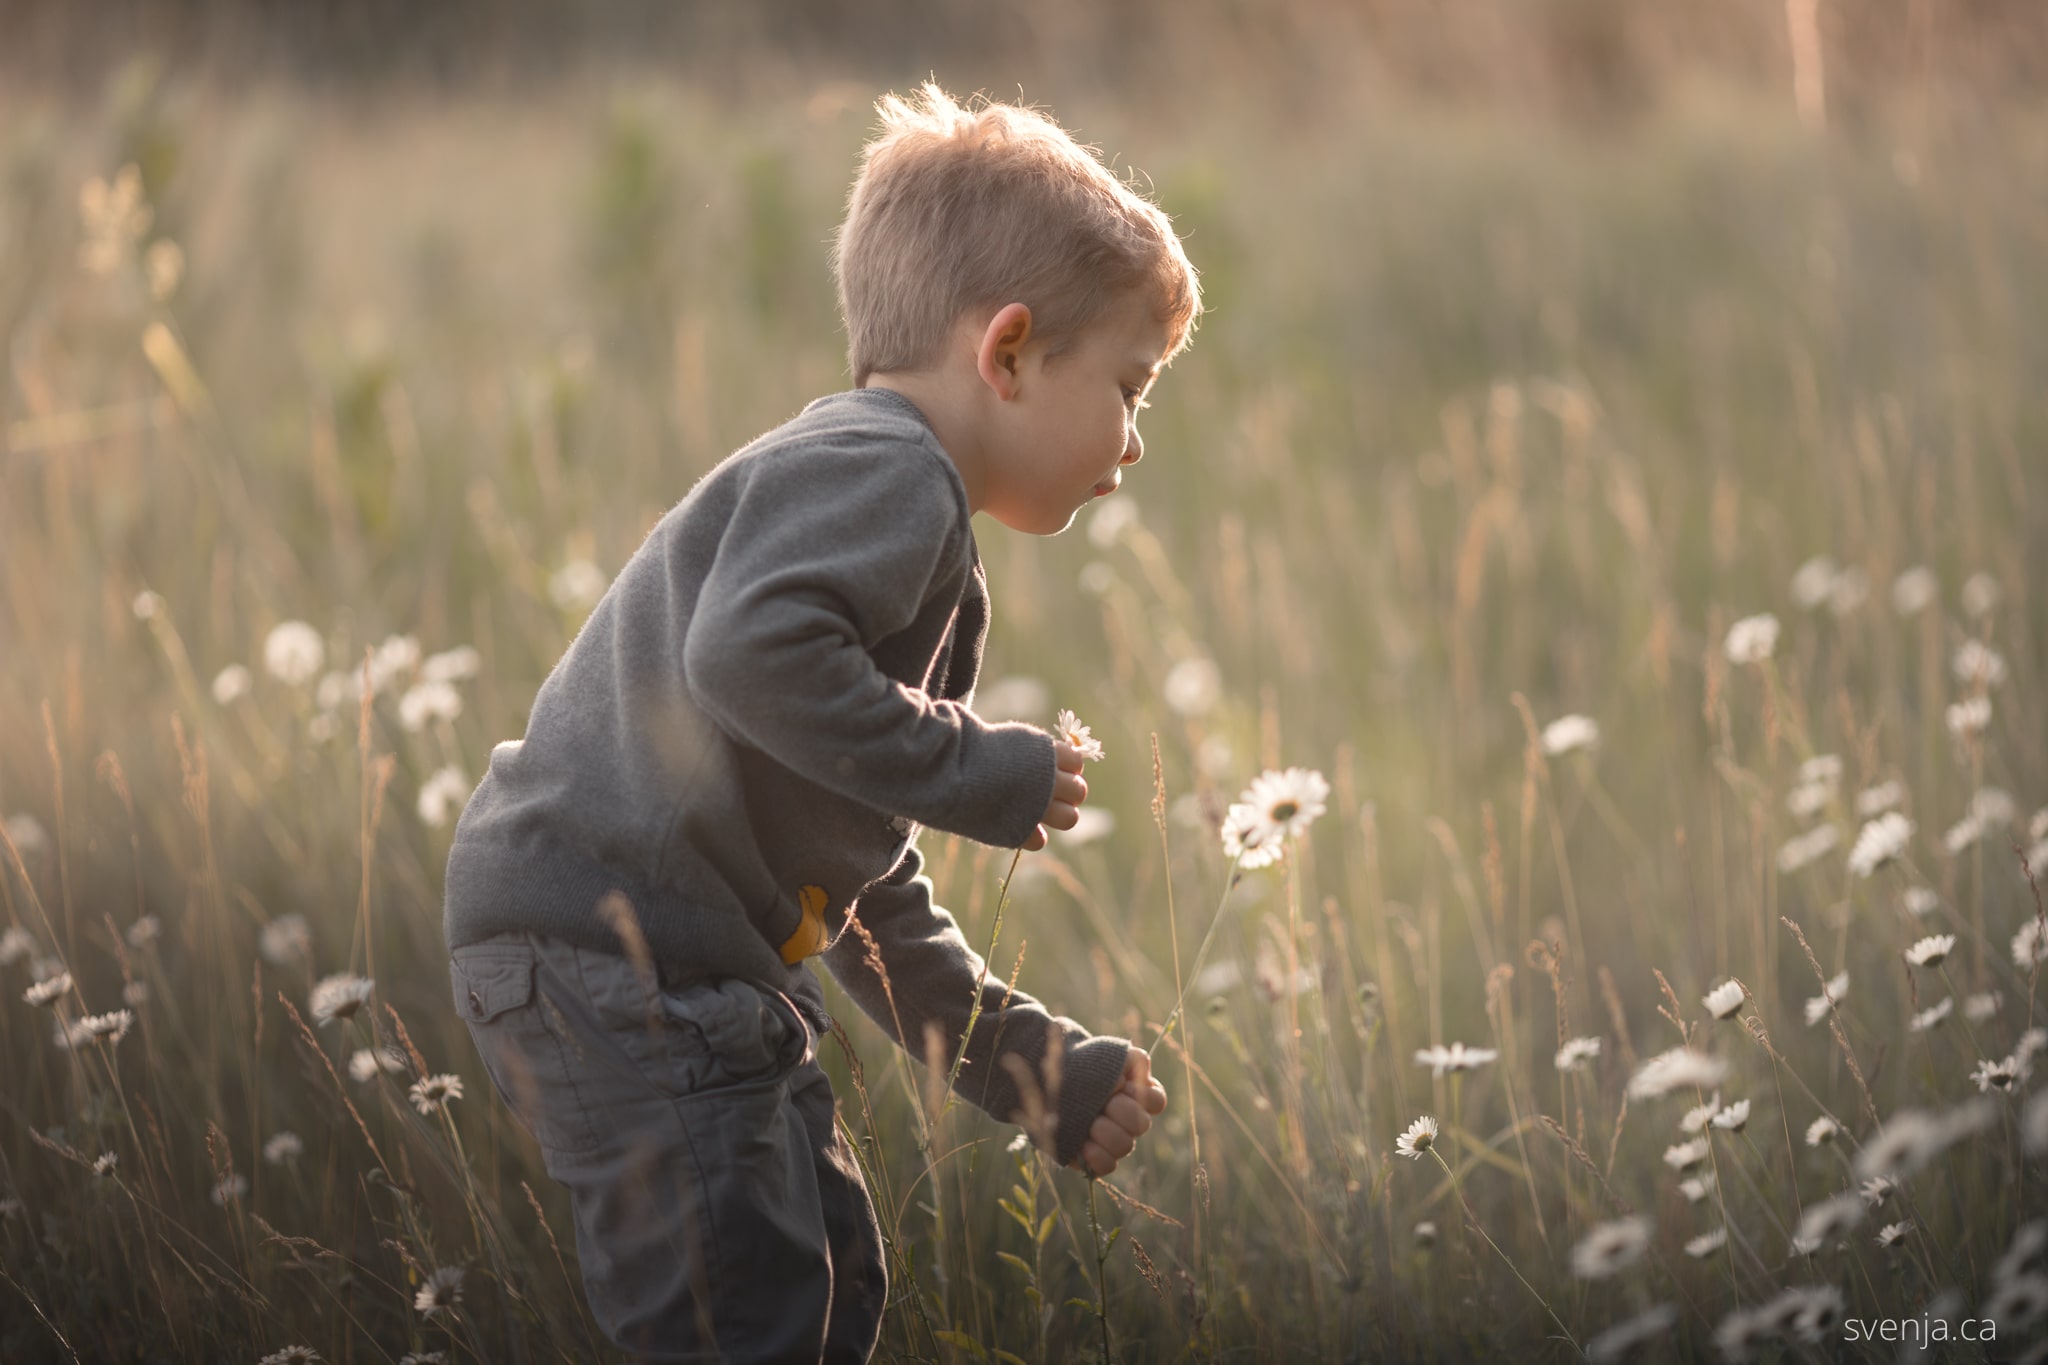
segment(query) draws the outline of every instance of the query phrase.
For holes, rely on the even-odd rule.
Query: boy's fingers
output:
[[[1163,1086],[1155,1080],[1149,1082],[1146,1090],[1139,1101],[1150,1114],[1161,1114],[1168,1105],[1168,1096]]]
[[[1096,1117],[1091,1127],[1089,1137],[1092,1144],[1108,1154],[1112,1158],[1112,1162],[1130,1154],[1135,1149],[1136,1139],[1134,1133],[1106,1115]]]
[[[1085,780],[1077,774],[1061,771],[1056,774],[1052,800],[1077,806],[1085,802],[1088,790]]]
[[[1104,1117],[1132,1135],[1143,1135],[1151,1126],[1151,1118],[1141,1103],[1126,1093],[1120,1091],[1113,1096],[1105,1107]]]
[[[1075,806],[1056,800],[1048,807],[1043,819],[1043,824],[1060,830],[1073,829],[1078,823],[1078,811]]]
[[[1078,774],[1082,771],[1085,760],[1079,749],[1060,741],[1054,742],[1056,766],[1061,771]]]
[[[1037,851],[1042,849],[1046,846],[1048,837],[1043,824],[1035,827],[1033,832],[1021,847],[1026,851]]]
[[[1117,1160],[1091,1141],[1084,1144],[1081,1154],[1076,1160],[1075,1165],[1091,1171],[1098,1176],[1105,1176],[1113,1173],[1117,1166]]]

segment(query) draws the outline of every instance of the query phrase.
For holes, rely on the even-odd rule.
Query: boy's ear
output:
[[[984,383],[1004,402],[1015,396],[1018,385],[1021,353],[1031,334],[1032,318],[1029,307],[1019,301],[1005,305],[992,317],[981,338],[977,356],[977,370]]]

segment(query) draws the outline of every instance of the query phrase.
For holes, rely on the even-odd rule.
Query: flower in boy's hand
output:
[[[1075,713],[1068,709],[1061,709],[1057,714],[1054,727],[1055,738],[1079,751],[1084,760],[1101,760],[1105,755],[1101,742],[1092,737],[1090,726],[1080,723]]]

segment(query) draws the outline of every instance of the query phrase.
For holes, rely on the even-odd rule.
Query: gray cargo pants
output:
[[[589,1303],[600,1329],[637,1359],[662,1362],[855,1362],[866,1360],[877,1339],[886,1297],[886,1276],[876,1216],[852,1154],[834,1126],[834,1092],[816,1060],[812,1030],[785,995],[738,980],[681,983],[659,978],[647,990],[628,959],[522,932],[452,950],[451,974],[456,1010],[466,1020],[495,1086],[541,1147],[548,1173],[571,1193],[577,1245]]]

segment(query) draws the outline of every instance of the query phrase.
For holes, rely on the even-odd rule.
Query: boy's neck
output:
[[[894,372],[872,374],[864,387],[890,390],[908,400],[919,409],[959,474],[966,491],[970,515],[983,511],[984,483],[980,447],[974,436],[977,426],[970,404],[962,402],[956,388],[942,372]]]

